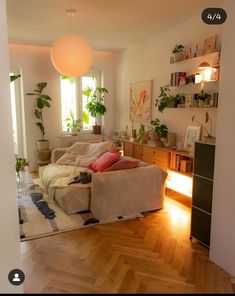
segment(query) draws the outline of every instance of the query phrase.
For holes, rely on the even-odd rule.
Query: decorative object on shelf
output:
[[[37,120],[38,120],[36,124],[39,128],[42,134],[42,139],[38,140],[39,141],[37,143],[39,151],[41,149],[49,149],[49,141],[44,139],[45,135],[45,128],[43,118],[43,110],[45,107],[50,108],[50,104],[49,101],[52,101],[51,97],[43,93],[43,92],[47,86],[47,82],[41,82],[36,85],[35,93],[28,93],[25,95],[36,96],[36,100],[35,105],[34,114]]]
[[[174,62],[176,62],[180,61],[184,59],[184,46],[181,44],[176,44],[172,51],[172,52],[174,56]]]
[[[53,65],[57,71],[61,74],[72,77],[80,76],[87,72],[90,67],[92,63],[93,57],[93,53],[91,48],[88,42],[79,36],[75,35],[66,35],[68,36],[63,36],[56,40],[53,44],[51,50],[51,60]],[[76,11],[71,9],[66,11],[66,15],[70,17],[70,28],[71,26],[71,17],[75,15]]]
[[[70,131],[73,136],[79,135],[78,134],[81,130],[82,126],[81,121],[80,119],[75,119],[72,110],[70,112],[70,117],[68,117],[67,116],[66,121],[67,130],[69,133]]]
[[[200,139],[201,131],[201,126],[188,126],[186,132],[186,134],[184,142],[184,150],[190,152],[194,152],[194,143]]]
[[[25,167],[29,166],[29,164],[30,162],[25,159],[27,158],[19,158],[16,154],[15,159],[16,159],[15,166],[17,178],[18,181],[20,181],[20,171],[26,170],[25,169]]]
[[[177,94],[174,98],[174,108],[185,108],[185,94],[179,94],[181,93]]]
[[[136,137],[136,142],[138,143],[142,143],[144,138],[145,131],[145,127],[141,122],[140,127],[138,133]]]
[[[201,62],[198,67],[198,69],[207,69],[212,67],[211,64],[205,61],[203,62]]]
[[[167,135],[166,141],[163,142],[164,146],[168,148],[175,148],[176,146],[176,134],[171,132],[168,132]]]
[[[210,101],[209,101],[211,97],[212,96],[203,90],[201,90],[200,93],[197,94],[198,103],[198,107],[201,107],[210,106]]]
[[[204,55],[207,54],[215,52],[216,49],[217,35],[215,35],[210,37],[206,39],[205,38],[204,47]]]
[[[135,82],[131,83],[130,86],[130,120],[138,122],[149,122],[151,118],[152,104],[152,87],[153,81],[151,80],[146,80],[148,81]]]
[[[192,96],[191,94],[185,94],[185,108],[189,108],[193,107]]]
[[[106,111],[106,106],[105,108],[104,101],[105,95],[109,94],[108,93],[108,91],[106,88],[98,87],[94,90],[92,88],[88,87],[83,91],[83,96],[84,94],[87,98],[88,102],[86,105],[86,108],[93,118],[94,117],[96,120],[95,119],[96,124],[93,127],[93,133],[96,134],[101,134],[101,125],[98,125],[97,123],[97,116],[102,116],[104,115]]]
[[[157,99],[156,98],[155,106],[157,106],[159,111],[162,112],[164,111],[164,109],[172,104],[174,100],[174,96],[171,93],[170,89],[170,85],[168,84],[161,87],[160,88],[160,95],[158,96],[159,100]]]
[[[213,126],[212,118],[210,117],[208,112],[206,112],[205,115],[205,124],[209,123],[210,125],[209,130],[206,128],[204,124],[202,124],[198,119],[197,121],[195,114],[192,118],[192,122],[195,122],[199,124],[201,128],[205,131],[206,135],[206,136],[203,137],[205,138],[214,139],[216,138],[212,136]]]

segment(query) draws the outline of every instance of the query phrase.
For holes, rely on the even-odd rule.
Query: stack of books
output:
[[[183,85],[186,84],[186,72],[174,72],[176,73],[171,73],[171,80],[170,85],[173,86]]]

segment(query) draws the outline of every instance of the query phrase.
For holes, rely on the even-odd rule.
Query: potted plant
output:
[[[154,132],[150,133],[150,139],[155,142],[157,146],[162,146],[162,142],[164,142],[166,140],[168,132],[168,129],[166,125],[165,124],[161,124],[159,119],[157,117],[156,119],[151,121],[152,129],[153,127]]]
[[[160,99],[156,99],[155,106],[157,106],[159,111],[162,112],[163,112],[164,109],[169,106],[174,102],[174,97],[171,93],[170,89],[170,85],[168,84],[161,87],[160,88],[160,95],[157,97]]]
[[[172,52],[174,56],[174,61],[177,62],[183,60],[184,56],[184,51],[183,53],[184,47],[182,44],[176,44],[172,51]]]
[[[28,161],[24,158],[19,158],[17,155],[15,156],[16,160],[15,167],[16,171],[17,179],[20,180],[20,171],[24,171],[26,166],[29,166],[29,161]]]
[[[94,134],[101,134],[101,125],[98,125],[97,122],[97,116],[102,116],[105,114],[106,110],[106,108],[104,104],[104,98],[107,93],[108,95],[108,91],[106,88],[98,87],[94,90],[92,88],[88,87],[83,91],[83,95],[85,95],[86,96],[88,101],[86,105],[86,109],[87,109],[91,116],[95,118],[95,125],[93,126],[93,130]]]
[[[49,148],[49,141],[45,139],[45,128],[43,118],[43,110],[45,107],[50,108],[50,103],[48,102],[53,100],[47,95],[43,93],[43,92],[47,85],[47,82],[41,82],[36,85],[35,93],[27,93],[27,95],[34,96],[36,96],[34,114],[37,120],[36,124],[39,128],[42,134],[42,139],[38,140],[38,150],[48,150]]]
[[[81,121],[80,119],[76,119],[75,120],[74,115],[72,111],[70,111],[70,117],[67,117],[66,120],[67,131],[70,132],[71,130],[71,134],[74,136],[78,135],[78,132],[82,131],[81,130],[82,124],[81,126]]]
[[[212,96],[203,90],[202,89],[200,93],[198,93],[197,98],[199,101],[198,100],[199,104],[199,107],[204,107],[204,105],[209,105],[209,100],[211,97]]]

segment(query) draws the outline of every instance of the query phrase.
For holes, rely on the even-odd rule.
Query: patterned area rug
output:
[[[19,212],[20,234],[21,241],[25,241],[64,232],[86,227],[92,226],[103,223],[94,218],[90,212],[84,212],[71,215],[66,214],[59,205],[55,202],[48,202],[48,203],[43,200],[43,194],[38,190],[30,190],[29,193],[21,197],[18,202],[19,206]],[[119,217],[115,220],[109,221],[105,221],[105,223],[117,222],[117,221],[130,219],[137,218],[144,218],[141,214],[130,217]]]

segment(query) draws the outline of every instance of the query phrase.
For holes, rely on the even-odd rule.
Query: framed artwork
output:
[[[201,126],[188,126],[186,132],[184,143],[184,149],[185,151],[194,152],[194,143],[200,139],[201,133]]]
[[[134,82],[130,84],[130,119],[131,121],[142,122],[148,122],[151,120],[152,102],[152,88],[153,80],[147,80],[149,81]]]
[[[205,38],[204,47],[204,54],[208,54],[214,52],[216,47],[216,35],[211,37],[210,37],[206,39]]]

